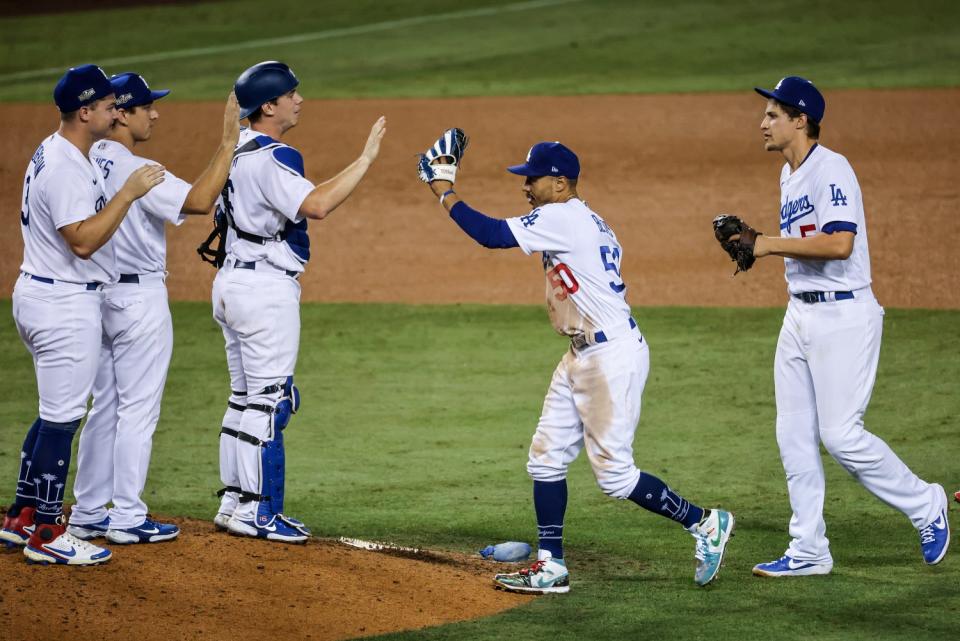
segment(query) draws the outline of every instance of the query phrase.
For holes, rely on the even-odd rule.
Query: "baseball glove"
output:
[[[470,140],[463,130],[459,128],[452,128],[445,131],[433,145],[424,153],[419,155],[418,162],[418,175],[421,181],[428,183],[439,180],[455,182],[456,172]]]
[[[761,234],[735,215],[720,214],[713,221],[713,227],[716,238],[722,247],[737,265],[734,275],[742,271],[748,271],[753,265],[756,259],[753,252],[757,236]],[[731,240],[732,236],[739,236],[739,238]]]

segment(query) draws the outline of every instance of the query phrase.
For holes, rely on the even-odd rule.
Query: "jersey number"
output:
[[[21,223],[25,226],[29,226],[29,204],[28,200],[29,196],[30,182],[31,177],[30,177],[29,172],[25,180],[23,207],[20,216]]]
[[[554,268],[547,273],[548,280],[554,290],[556,299],[561,301],[566,300],[569,294],[576,293],[579,289],[579,284],[568,266],[562,263],[558,263]]]
[[[612,272],[615,278],[608,283],[610,287],[615,293],[620,294],[626,289],[626,285],[622,280],[620,269],[620,247],[600,246],[600,257],[606,271]]]

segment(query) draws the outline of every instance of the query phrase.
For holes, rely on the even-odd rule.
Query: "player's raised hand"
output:
[[[147,193],[154,187],[164,181],[165,170],[163,166],[155,164],[145,164],[130,174],[124,185],[121,189],[127,192],[130,197],[134,199],[138,199]]]
[[[381,116],[373,125],[361,156],[372,163],[379,154],[380,143],[386,132],[386,120],[385,116]]]
[[[235,94],[232,90],[227,99],[224,116],[223,136],[222,141],[223,145],[231,148],[235,147],[239,138],[240,124],[239,114],[240,110],[238,102]]]

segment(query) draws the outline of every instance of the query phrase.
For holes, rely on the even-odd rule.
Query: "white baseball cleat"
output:
[[[734,531],[735,525],[735,519],[732,513],[717,509],[712,509],[704,520],[692,528],[691,533],[696,540],[695,555],[697,562],[695,573],[695,582],[701,586],[705,586],[715,578],[722,564],[726,546]]]
[[[36,530],[27,543],[24,549],[24,554],[28,561],[41,564],[94,565],[104,563],[112,557],[111,551],[78,538],[68,533],[64,525],[37,524]]]
[[[67,532],[79,539],[88,541],[97,538],[105,537],[110,525],[109,516],[99,522],[90,524],[74,524],[72,523],[67,526]]]
[[[152,543],[167,541],[174,539],[179,535],[180,531],[179,527],[173,524],[162,523],[146,518],[143,524],[135,527],[120,529],[110,528],[106,534],[106,538],[113,543],[122,544],[129,544]]]
[[[530,568],[521,570],[516,573],[497,574],[493,579],[495,588],[511,592],[543,594],[552,593],[569,593],[569,573],[563,560],[550,557],[545,560],[538,560]]]
[[[216,528],[224,531],[228,530],[228,523],[231,518],[231,514],[227,514],[221,512],[214,517],[213,522]]]
[[[242,520],[232,515],[227,522],[227,529],[231,534],[256,538],[262,538],[267,540],[291,543],[304,543],[310,536],[309,530],[299,521],[281,514],[271,516],[269,521],[260,526],[255,519]]]

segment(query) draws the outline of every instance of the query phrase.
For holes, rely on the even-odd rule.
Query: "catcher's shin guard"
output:
[[[239,499],[243,502],[257,500],[256,523],[257,528],[269,528],[275,526],[275,521],[279,520],[288,526],[309,536],[309,531],[298,521],[283,515],[285,479],[285,450],[283,440],[283,430],[289,422],[291,416],[299,409],[300,396],[291,376],[282,383],[269,386],[256,394],[256,400],[273,401],[272,404],[253,402],[248,403],[246,410],[266,414],[269,418],[270,424],[267,439],[257,440],[242,433],[237,436],[242,440],[259,446],[260,482],[257,493],[244,492]]]
[[[232,390],[227,409],[223,418],[219,444],[220,464],[220,478],[224,486],[217,494],[221,499],[221,504],[218,514],[228,518],[233,512],[237,504],[240,491],[240,484],[237,466],[237,440],[242,414],[246,408],[246,392]]]

